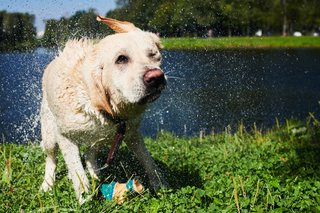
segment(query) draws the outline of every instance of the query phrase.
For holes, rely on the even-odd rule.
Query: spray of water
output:
[[[40,49],[31,53],[15,53],[3,54],[0,56],[4,71],[6,74],[3,79],[1,79],[2,102],[0,105],[2,113],[1,114],[1,133],[3,141],[10,142],[21,143],[34,142],[39,140],[40,124],[40,116],[39,116],[41,97],[41,77],[46,64],[54,57],[55,53],[41,49]]]
[[[276,117],[281,121],[289,117],[305,118],[308,112],[314,112],[319,109],[317,95],[319,91],[319,77],[315,69],[319,60],[315,56],[319,55],[317,51],[311,51],[307,53],[292,50],[289,55],[286,51],[274,50],[216,50],[214,51],[163,51],[163,68],[169,78],[167,87],[159,99],[149,108],[145,114],[141,129],[143,134],[147,136],[155,136],[160,130],[166,130],[179,135],[190,135],[199,134],[199,132],[224,131],[226,126],[235,129],[241,120],[249,129],[254,123],[260,128],[267,128],[273,126]],[[0,133],[3,141],[9,141],[23,143],[36,140],[40,138],[39,112],[41,99],[41,77],[46,65],[56,56],[57,51],[38,50],[32,53],[13,53],[0,55],[0,67],[1,71],[0,88],[1,97],[0,108]],[[302,61],[309,61],[303,64]]]

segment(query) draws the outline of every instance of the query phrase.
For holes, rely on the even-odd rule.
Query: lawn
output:
[[[162,42],[166,50],[167,49],[207,49],[230,48],[308,48],[312,47],[319,48],[320,46],[320,36],[316,37],[309,36],[295,37],[290,36],[286,37],[282,37],[231,37],[205,38],[162,38]]]
[[[150,151],[166,175],[168,180],[171,184],[171,188],[162,190],[156,195],[151,193],[147,190],[144,194],[129,198],[122,206],[111,201],[107,201],[100,197],[92,190],[93,199],[81,206],[77,202],[71,183],[68,179],[65,165],[60,154],[55,187],[50,193],[44,193],[39,190],[43,176],[44,164],[44,155],[37,144],[22,145],[8,144],[0,146],[0,205],[0,212],[108,212],[112,211],[127,212],[241,212],[320,212],[320,125],[318,120],[311,114],[305,121],[288,121],[282,125],[277,122],[272,130],[263,132],[255,127],[245,129],[240,122],[238,130],[232,131],[226,127],[225,132],[191,137],[178,137],[168,133],[159,133],[158,137],[154,139],[146,138],[146,143]],[[118,180],[125,180],[135,174],[145,181],[143,173],[134,162],[134,158],[124,145],[116,159],[118,167],[113,168],[105,174],[108,181],[117,175]],[[93,183],[97,187],[99,184]]]

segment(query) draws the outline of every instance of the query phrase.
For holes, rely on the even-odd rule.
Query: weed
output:
[[[2,177],[2,182],[8,185],[9,186],[11,185],[12,177],[12,166],[11,168],[12,163],[11,148],[9,151],[9,155],[7,158],[6,151],[7,150],[3,150],[3,158],[5,162],[4,169]]]

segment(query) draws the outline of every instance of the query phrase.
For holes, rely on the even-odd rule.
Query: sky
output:
[[[38,34],[43,33],[45,26],[44,19],[58,19],[62,17],[69,17],[79,10],[86,10],[90,8],[94,8],[101,15],[105,15],[108,11],[113,9],[116,7],[115,0],[0,0],[0,11],[5,10],[8,12],[27,12],[36,16],[35,24]]]

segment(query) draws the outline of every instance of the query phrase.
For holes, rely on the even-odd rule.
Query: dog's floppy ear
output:
[[[129,22],[125,21],[119,21],[115,19],[108,18],[101,16],[97,16],[97,21],[102,22],[107,25],[113,30],[117,33],[125,33],[133,31],[141,31],[139,28],[135,27],[135,25]]]
[[[102,71],[100,70],[93,73],[92,72],[92,76],[93,84],[90,93],[91,91],[91,100],[94,106],[99,110],[105,111],[106,112],[110,115],[113,116],[114,113],[113,112],[112,107],[110,101],[110,96],[109,92],[105,89],[102,83]],[[97,68],[100,69],[102,68]]]
[[[103,67],[101,66],[95,66],[91,72],[88,72],[89,69],[92,69],[85,66],[83,69],[83,79],[87,87],[87,90],[89,94],[92,105],[99,111],[103,111],[112,116],[114,115],[111,104],[110,99],[110,94],[108,90],[103,86],[102,77],[102,71]]]

